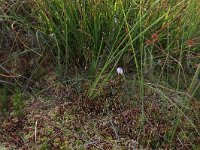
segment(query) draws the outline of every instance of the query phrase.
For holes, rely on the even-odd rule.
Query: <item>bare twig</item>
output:
[[[37,145],[37,121],[36,119],[35,126],[35,132],[34,130],[35,138],[35,145]]]

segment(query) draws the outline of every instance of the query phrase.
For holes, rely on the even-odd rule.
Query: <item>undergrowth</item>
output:
[[[199,128],[192,117],[186,113],[191,110],[194,103],[197,105],[200,98],[200,27],[200,3],[196,0],[179,0],[175,1],[157,0],[151,0],[147,1],[141,0],[91,0],[87,1],[77,0],[73,1],[51,0],[32,0],[22,1],[0,0],[0,56],[0,83],[1,93],[0,98],[1,102],[2,112],[8,111],[8,106],[7,100],[8,98],[7,89],[3,86],[5,83],[14,96],[12,97],[14,110],[19,116],[22,115],[23,105],[22,97],[27,94],[29,95],[37,95],[46,91],[40,85],[44,78],[51,78],[52,72],[56,72],[59,82],[68,87],[74,81],[80,83],[74,87],[79,93],[84,93],[84,95],[98,104],[105,92],[112,96],[119,93],[125,93],[122,98],[123,103],[130,102],[131,107],[140,107],[140,114],[137,121],[138,128],[137,133],[143,133],[148,121],[152,119],[150,114],[146,110],[148,107],[153,109],[153,104],[156,102],[157,108],[162,115],[164,122],[170,126],[165,135],[164,141],[170,145],[174,141],[178,140],[176,135],[181,133],[184,138],[189,138],[190,135],[180,126],[187,121],[194,134],[199,136]],[[157,140],[152,146],[153,140],[149,139],[138,137],[139,143],[145,147],[161,146]],[[123,73],[116,76],[116,70],[119,66],[123,69]],[[173,117],[167,122],[165,119],[169,112]],[[82,90],[81,87],[86,81],[87,85]],[[195,143],[190,143],[195,148],[199,146]],[[148,106],[146,101],[147,97],[151,97],[149,101]],[[16,85],[19,90],[13,89],[13,85]],[[111,108],[112,102],[106,104]],[[159,119],[155,117],[155,123]],[[169,108],[172,112],[168,111]]]

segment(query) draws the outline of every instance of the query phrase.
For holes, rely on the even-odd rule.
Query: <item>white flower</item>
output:
[[[117,70],[118,75],[122,74],[121,75],[123,74],[123,69],[120,67],[118,67]]]
[[[118,20],[115,16],[114,21],[116,23],[118,23]]]

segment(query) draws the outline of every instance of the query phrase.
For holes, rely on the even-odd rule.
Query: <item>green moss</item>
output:
[[[3,114],[6,114],[4,113],[8,112],[8,89],[5,87],[2,88],[4,89],[0,89],[0,106],[2,107],[0,107]]]
[[[14,109],[14,113],[18,116],[22,116],[23,115],[23,111],[24,105],[22,96],[21,89],[20,91],[17,87],[15,90],[15,92],[12,98],[13,105]]]

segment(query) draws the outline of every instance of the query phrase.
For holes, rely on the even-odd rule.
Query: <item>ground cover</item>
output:
[[[20,1],[0,0],[0,137],[0,149],[137,149],[200,149],[200,135],[200,42],[200,32],[199,28],[200,22],[200,3],[196,0],[183,0],[171,1],[159,0],[155,1],[129,0],[92,0],[88,1],[32,0]]]

